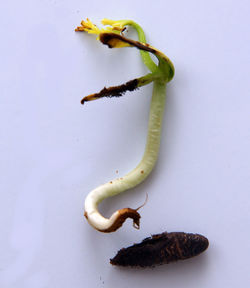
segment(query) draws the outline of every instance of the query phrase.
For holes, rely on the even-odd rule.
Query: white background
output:
[[[249,237],[250,211],[250,80],[249,1],[212,0],[208,1],[191,0],[187,1],[136,1],[94,1],[25,0],[21,1],[2,1],[0,9],[1,56],[0,61],[0,178],[0,287],[4,288],[157,287],[228,287],[250,287],[249,263],[250,245]],[[98,185],[124,175],[138,163],[143,152],[147,130],[147,123],[152,86],[148,86],[119,98],[100,100],[80,105],[80,99],[87,94],[97,92],[105,86],[116,85],[145,74],[147,70],[142,63],[137,50],[131,48],[112,50],[95,41],[96,37],[74,32],[74,28],[87,16],[97,23],[103,18],[122,19],[127,18],[135,20],[143,26],[149,43],[166,53],[176,66],[176,76],[168,86],[166,108],[159,161],[156,168],[147,181],[131,191],[104,202],[99,208],[107,217],[117,209],[127,207],[135,208],[142,204],[147,192],[149,196],[147,205],[141,211],[141,230],[134,230],[129,220],[117,233],[105,234],[94,231],[83,218],[83,205],[86,194]],[[145,270],[121,269],[110,266],[109,261],[121,247],[128,246],[152,234],[165,231],[180,231],[202,233],[210,239],[210,248],[199,257],[186,261]],[[134,38],[134,32],[127,35]]]

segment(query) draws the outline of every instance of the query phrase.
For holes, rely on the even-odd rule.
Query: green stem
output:
[[[96,190],[102,191],[99,195],[97,202],[98,203],[105,199],[105,198],[113,196],[132,188],[144,181],[150,173],[155,165],[156,161],[157,161],[160,144],[161,132],[162,121],[164,113],[165,100],[166,96],[166,84],[155,80],[153,88],[153,93],[151,102],[148,129],[147,141],[145,151],[141,161],[136,168],[121,178],[113,180],[110,182],[103,185],[104,189],[100,189],[102,186],[100,186],[92,192],[96,193]]]
[[[141,161],[135,169],[126,175],[129,179],[131,183],[131,188],[137,185],[147,178],[150,173],[155,165],[156,161],[157,161],[160,144],[161,134],[162,118],[163,120],[165,102],[166,94],[166,83],[154,82],[152,99],[151,102],[149,119],[148,126],[148,130],[147,141],[144,154]]]
[[[135,22],[131,20],[122,20],[124,21],[124,25],[128,25],[131,26],[137,31],[138,35],[138,40],[143,43],[145,44],[146,43],[146,39],[145,34],[141,26]],[[148,68],[151,72],[153,72],[157,71],[157,66],[152,59],[149,53],[145,51],[141,50],[140,51],[140,52],[142,59],[144,63]]]

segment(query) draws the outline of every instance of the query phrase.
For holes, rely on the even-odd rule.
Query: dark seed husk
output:
[[[197,234],[188,233],[180,232],[173,232],[169,233],[165,232],[161,234],[157,234],[145,239],[139,244],[135,244],[129,247],[121,249],[114,258],[110,259],[110,263],[113,265],[123,266],[138,267],[150,267],[163,264],[166,264],[180,260],[184,260],[198,255],[204,251],[208,248],[209,242],[207,238],[201,235]]]

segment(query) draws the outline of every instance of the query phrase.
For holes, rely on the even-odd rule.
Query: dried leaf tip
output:
[[[119,97],[123,95],[126,91],[132,91],[138,88],[138,79],[134,79],[129,81],[124,84],[117,86],[112,86],[108,88],[104,87],[100,92],[93,94],[89,95],[85,97],[81,100],[81,104],[84,104],[85,102],[94,100],[99,99],[105,97],[110,97],[108,98],[115,97]]]

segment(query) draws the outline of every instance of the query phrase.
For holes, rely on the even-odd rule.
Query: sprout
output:
[[[85,216],[91,226],[97,230],[103,232],[112,232],[120,228],[127,218],[133,219],[133,226],[139,230],[140,224],[140,216],[138,209],[126,208],[121,209],[113,213],[110,218],[103,217],[98,210],[98,204],[105,199],[118,194],[134,187],[146,179],[154,167],[157,160],[160,143],[161,129],[162,120],[164,112],[164,107],[166,95],[166,83],[170,81],[174,75],[174,67],[170,60],[160,51],[146,43],[145,34],[141,27],[133,21],[129,20],[124,20],[116,21],[105,19],[102,20],[102,24],[108,27],[100,29],[88,19],[81,22],[81,26],[77,27],[75,31],[83,31],[97,35],[97,39],[110,48],[135,47],[139,49],[144,63],[151,72],[138,78],[129,81],[124,84],[107,88],[105,87],[98,93],[92,94],[85,97],[81,100],[82,105],[86,102],[98,99],[104,97],[117,97],[121,96],[127,91],[132,91],[140,87],[153,82],[153,93],[151,103],[148,128],[147,142],[144,154],[140,163],[130,172],[121,178],[113,180],[94,189],[87,196],[85,202]],[[123,36],[123,32],[127,26],[131,26],[137,31],[139,41],[134,41]],[[158,65],[155,64],[149,53],[151,53],[157,57],[158,61]]]

